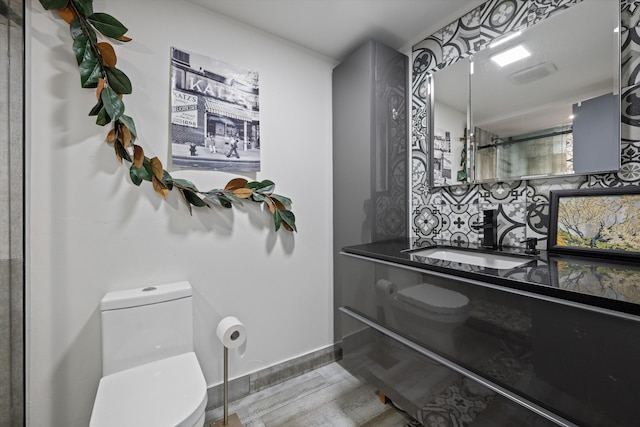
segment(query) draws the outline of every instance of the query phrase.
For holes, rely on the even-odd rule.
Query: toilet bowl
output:
[[[101,302],[103,370],[91,416],[90,427],[138,427],[142,426],[165,427],[200,427],[204,425],[207,390],[205,380],[193,348],[193,326],[191,286],[187,281],[139,289],[107,293]]]
[[[424,283],[397,290],[392,297],[391,310],[398,330],[405,331],[418,338],[428,345],[446,352],[455,352],[455,347],[453,337],[453,331],[469,317],[470,309],[469,299],[461,293],[430,284]]]

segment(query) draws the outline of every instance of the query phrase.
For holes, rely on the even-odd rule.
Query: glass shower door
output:
[[[24,84],[24,0],[0,0],[0,218],[0,427],[24,426],[24,323],[23,319],[24,283],[24,172],[23,102]]]

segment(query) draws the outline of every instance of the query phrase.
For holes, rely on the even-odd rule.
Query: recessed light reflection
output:
[[[503,51],[497,54],[491,56],[491,60],[492,60],[502,67],[512,63],[530,56],[532,54],[521,44],[511,48]]]

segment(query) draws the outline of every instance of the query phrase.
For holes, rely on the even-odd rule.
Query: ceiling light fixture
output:
[[[505,36],[497,39],[492,42],[489,46],[490,48],[494,48],[505,43],[510,40],[514,39],[522,34],[522,31],[517,31]]]
[[[525,58],[531,56],[531,53],[521,44],[511,48],[489,57],[501,67]]]

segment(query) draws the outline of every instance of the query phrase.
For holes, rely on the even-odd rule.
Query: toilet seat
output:
[[[207,392],[206,383],[195,353],[189,352],[153,362],[105,376],[100,381],[89,427],[130,427],[150,426],[159,427],[163,426],[192,427],[204,419],[204,412],[207,401]]]
[[[445,314],[455,314],[462,313],[468,310],[469,299],[464,295],[458,292],[438,287],[434,285],[424,283],[397,291],[397,299],[401,301],[431,312]]]

